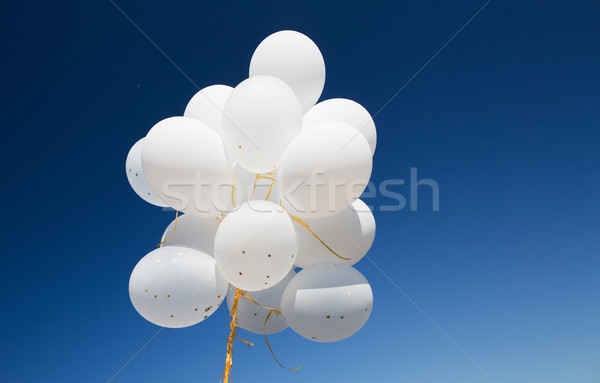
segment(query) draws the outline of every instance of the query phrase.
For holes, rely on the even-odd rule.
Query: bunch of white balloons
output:
[[[251,59],[248,78],[235,87],[215,85],[204,88],[191,99],[182,116],[168,118],[159,122],[131,148],[126,160],[126,171],[130,185],[139,196],[153,205],[172,208],[182,213],[165,230],[160,247],[143,257],[135,267],[130,278],[129,293],[134,307],[145,319],[159,326],[175,328],[194,325],[209,317],[226,299],[231,310],[237,289],[244,293],[237,306],[237,320],[240,327],[258,334],[273,334],[289,327],[305,338],[320,342],[335,342],[351,336],[365,324],[372,310],[373,298],[371,287],[363,275],[353,267],[370,249],[375,235],[375,220],[368,206],[359,199],[370,178],[376,142],[376,131],[372,117],[360,104],[347,99],[328,99],[317,104],[325,83],[325,66],[321,52],[311,39],[296,31],[280,31],[269,36],[257,47]],[[282,315],[266,317],[274,310]]]

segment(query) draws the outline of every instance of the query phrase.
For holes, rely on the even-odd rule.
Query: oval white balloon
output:
[[[202,122],[186,117],[171,117],[156,124],[147,134],[142,152],[142,162],[148,182],[160,199],[175,209],[187,213],[201,216],[214,217],[227,210],[231,199],[232,172],[227,160],[221,139],[216,132]]]
[[[279,204],[280,200],[279,194],[277,169],[267,173],[260,173],[250,172],[238,163],[233,165],[235,180],[234,184],[235,190],[235,200],[236,206],[240,205],[245,202],[252,200],[266,200],[274,203]]]
[[[221,130],[224,106],[234,88],[224,85],[212,85],[201,90],[194,95],[187,105],[183,115],[203,122],[220,135],[223,134]]]
[[[337,98],[323,101],[314,106],[304,115],[303,122],[303,128],[306,129],[312,128],[321,123],[331,121],[338,121],[347,123],[357,129],[366,139],[370,146],[372,154],[375,153],[377,138],[376,128],[373,119],[369,113],[363,106],[356,102],[348,99]]]
[[[271,314],[265,326],[265,321],[271,310],[262,307],[279,309],[283,293],[289,282],[296,274],[292,269],[284,279],[274,286],[264,290],[255,292],[247,291],[244,293],[263,307],[259,306],[242,296],[239,298],[237,312],[237,319],[240,327],[251,332],[259,334],[273,334],[282,331],[288,327],[287,323],[283,319],[281,315]],[[227,297],[227,304],[230,311],[232,309],[236,288],[230,285]]]
[[[131,275],[129,285],[129,294],[133,305],[140,315],[150,322],[163,327],[176,328],[191,326],[202,321],[212,314],[222,302],[227,292],[227,283],[221,275],[217,273],[215,261],[209,255],[193,249],[176,246],[169,246],[157,249],[148,254],[138,262]]]
[[[177,217],[177,227],[175,231],[175,219],[170,223],[164,232],[160,242],[170,238],[167,242],[160,246],[179,246],[191,248],[204,252],[214,258],[214,241],[216,233],[220,223],[216,217],[200,217],[188,214]]]
[[[303,112],[308,111],[318,100],[322,92],[325,81],[325,65],[323,57],[317,45],[309,38],[303,34],[295,31],[287,30],[274,33],[263,40],[255,50],[250,63],[249,76],[268,75],[277,77],[284,81],[293,89],[301,103]]]
[[[236,287],[243,290],[256,291],[267,289],[273,286],[283,279],[292,268],[297,255],[298,243],[292,222],[289,216],[279,205],[266,201],[250,201],[243,204],[225,217],[217,232],[215,240],[215,257],[219,270],[227,281]]]
[[[282,297],[281,308],[282,314],[290,327],[298,334],[308,339],[320,342],[335,342],[349,337],[356,333],[367,321],[371,313],[373,298],[371,287],[365,277],[355,269],[348,265],[337,263],[319,263],[299,272],[289,283]]]
[[[167,207],[168,205],[163,202],[153,191],[147,181],[143,171],[141,155],[144,141],[144,137],[135,143],[128,153],[126,161],[126,172],[128,181],[135,193],[147,202],[153,205],[161,207]]]
[[[277,167],[287,146],[302,129],[302,113],[300,105],[292,89],[282,81],[274,77],[268,76],[257,76],[245,80],[234,89],[225,105],[222,130],[223,138],[228,155],[249,170],[256,173],[268,172]]]
[[[359,199],[350,206],[340,212],[324,218],[306,219],[305,222],[314,233],[339,255],[350,260],[340,259],[328,249],[304,227],[299,224],[295,224],[296,232],[299,244],[298,255],[295,264],[300,267],[305,268],[318,263],[327,262],[335,262],[353,265],[365,256],[374,241],[376,228],[375,220],[369,207]]]
[[[288,146],[282,161],[279,180],[280,193],[284,208],[291,214],[304,218],[320,218],[336,213],[348,207],[360,196],[368,184],[372,167],[372,156],[367,140],[351,126],[341,122],[325,122],[312,129],[305,130]]]

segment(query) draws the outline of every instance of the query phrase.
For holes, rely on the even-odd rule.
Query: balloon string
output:
[[[237,311],[239,299],[241,294],[242,294],[242,290],[236,288],[233,304],[230,313],[231,320],[230,323],[230,333],[228,337],[226,363],[225,369],[222,376],[223,380],[223,383],[230,383],[230,373],[232,364],[233,344],[236,337],[237,331]]]
[[[272,180],[270,186],[269,191],[266,197],[266,201],[267,199],[268,201],[273,188],[274,182],[276,182],[276,180]]]
[[[233,207],[235,208],[234,195],[235,176],[235,172],[233,169],[232,174],[232,182],[231,195],[231,199]]]
[[[264,334],[265,341],[274,359],[279,366],[289,371],[295,371],[301,368],[301,366],[291,369],[284,366],[280,363],[276,357],[268,340],[266,333],[266,325],[271,315],[275,312],[276,317],[281,314],[281,310],[277,309],[263,306],[244,293],[240,295],[258,306],[264,309],[269,310],[269,313],[265,319],[264,324],[264,331],[263,336]]]
[[[249,296],[242,292],[241,295],[241,296],[250,301],[256,305],[262,308],[273,312],[274,311],[276,312],[276,316],[277,315],[281,314],[281,311],[277,309],[263,306],[254,300]]]
[[[308,224],[298,217],[295,216],[290,214],[290,217],[308,230],[319,242],[325,246],[328,250],[339,258],[345,260],[350,260],[350,258],[346,258],[341,256],[338,254],[321,239],[316,233],[311,230]]]
[[[254,194],[256,187],[257,182],[260,176],[259,172],[258,174],[257,172],[256,177],[254,183],[254,184],[251,197],[250,199],[253,200]]]
[[[278,182],[278,180],[272,177],[266,176],[261,175],[260,173],[256,173],[256,177],[255,179],[251,197],[251,200],[253,200],[254,195],[257,184],[258,179],[266,179],[271,180],[271,183],[269,191],[267,195],[266,200],[268,200],[272,190],[274,182]],[[265,173],[263,174],[272,175],[276,175],[277,171],[274,171]]]
[[[265,341],[274,359],[280,367],[281,367],[289,371],[295,371],[301,368],[301,366],[292,369],[288,368],[287,368],[280,363],[276,357],[268,341],[267,336],[265,331],[264,335]],[[264,326],[266,330],[266,325],[269,318],[274,311],[270,311],[266,318],[265,319]],[[280,312],[279,310],[276,311]]]
[[[237,335],[236,334],[236,338],[241,341],[247,344],[249,346],[247,347],[254,346],[254,344],[242,338]]]
[[[257,181],[259,179],[268,179],[272,181],[273,182],[278,182],[278,180],[274,179],[276,178],[266,176],[262,176],[258,175],[257,177]]]
[[[178,222],[178,210],[176,210],[175,223],[173,232],[170,237],[156,245],[156,247],[159,247],[164,244],[171,240],[176,233]]]
[[[266,200],[269,200],[269,198],[273,188],[274,182],[279,182],[275,179],[273,178],[271,178],[271,183],[268,194],[267,193]],[[276,175],[278,170],[278,169],[273,170],[275,171],[265,173],[265,174],[272,175]]]

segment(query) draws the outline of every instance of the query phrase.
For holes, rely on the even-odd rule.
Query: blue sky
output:
[[[372,181],[408,177],[411,166],[418,169],[419,178],[433,178],[440,185],[440,212],[432,211],[429,190],[422,188],[417,211],[375,212],[378,232],[369,256],[394,282],[395,286],[366,258],[356,265],[372,284],[375,298],[373,314],[364,328],[349,340],[329,345],[311,342],[289,331],[269,337],[279,359],[291,368],[302,364],[300,371],[288,372],[276,365],[260,336],[245,334],[257,347],[235,344],[233,381],[372,381],[473,383],[490,381],[462,352],[469,356],[493,382],[556,382],[591,383],[600,381],[600,202],[600,150],[600,68],[600,6],[590,1],[493,1],[374,119],[379,133]],[[159,329],[141,318],[130,304],[127,287],[130,272],[141,257],[153,249],[173,215],[144,203],[129,188],[123,168],[128,149],[159,120],[181,113],[196,89],[109,1],[5,4],[3,82],[4,137],[1,141],[5,237],[1,271],[0,382],[107,382]],[[234,86],[245,78],[252,51],[263,38],[280,29],[297,29],[315,40],[326,60],[327,78],[322,99],[344,97],[358,101],[374,115],[485,2],[414,0],[384,3],[318,2],[116,2],[200,87],[221,83]],[[116,377],[113,382],[218,381],[223,368],[228,327],[226,310],[221,310],[196,327],[161,331]],[[394,189],[408,197],[407,184]],[[377,206],[387,202],[380,196],[370,203]]]

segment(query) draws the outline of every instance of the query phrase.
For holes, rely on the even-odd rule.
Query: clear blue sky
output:
[[[440,185],[440,212],[432,212],[427,189],[423,189],[418,211],[375,212],[379,231],[369,256],[495,383],[597,383],[600,379],[600,149],[600,6],[592,1],[493,1],[375,118],[379,137],[372,179],[408,178],[410,166],[418,168],[419,177],[434,178]],[[129,304],[128,277],[136,262],[154,247],[173,215],[144,203],[129,188],[123,167],[128,149],[160,119],[180,114],[197,89],[108,1],[85,1],[20,3],[11,1],[3,6],[3,86],[2,192],[4,229],[1,273],[0,382],[106,382],[158,329],[141,318]],[[116,3],[201,87],[221,83],[234,86],[245,78],[253,49],[265,36],[280,29],[296,29],[310,36],[320,47],[326,60],[327,78],[323,98],[344,97],[356,100],[374,113],[484,4],[483,0],[440,1],[408,0],[385,4],[272,2],[155,2],[121,0]],[[356,266],[371,282],[375,297],[373,314],[364,328],[352,338],[336,344],[312,343],[289,330],[269,338],[280,360],[289,367],[302,366],[296,373],[278,368],[260,336],[243,334],[258,345],[251,349],[236,343],[233,382],[363,382],[380,380],[411,383],[484,383],[487,378],[371,263],[365,259]],[[188,329],[163,331],[115,378],[114,382],[217,382],[223,369],[228,328],[227,310],[220,310],[202,324]],[[407,185],[395,189],[408,196]]]

